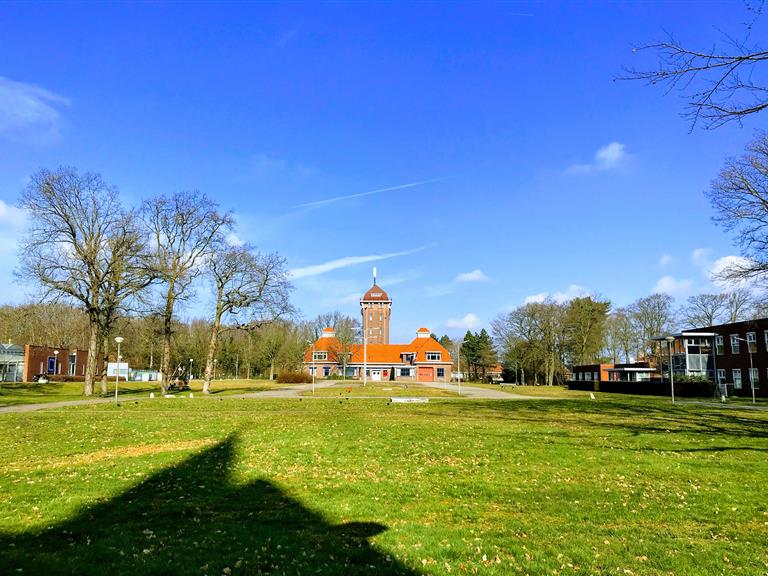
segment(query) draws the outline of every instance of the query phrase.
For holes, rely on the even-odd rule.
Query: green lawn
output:
[[[358,381],[340,381],[336,384],[327,388],[317,388],[314,395],[320,397],[336,397],[340,398],[361,397],[458,397],[457,392],[435,388],[425,384],[411,383],[406,386],[399,382],[369,382],[365,385]],[[304,391],[303,396],[312,396],[312,391]]]
[[[768,413],[694,405],[669,406],[668,401],[632,397],[589,400],[431,401],[427,404],[394,405],[382,400],[349,399],[253,400],[196,397],[97,405],[0,416],[0,573],[49,574],[475,574],[764,575],[768,569]]]
[[[80,400],[84,399],[83,392],[83,384],[79,382],[62,383],[52,382],[47,384],[29,383],[6,383],[0,385],[0,407],[24,404]],[[290,384],[279,384],[275,381],[263,380],[216,380],[212,382],[211,393],[225,395],[249,393],[294,386]],[[150,392],[159,393],[159,385],[155,382],[121,382],[119,386],[119,395],[128,399],[137,396],[148,397]],[[190,386],[192,393],[202,391],[202,380],[193,380]],[[95,393],[92,398],[101,398],[101,380],[95,384]],[[109,380],[108,385],[108,397],[114,395],[115,380]]]

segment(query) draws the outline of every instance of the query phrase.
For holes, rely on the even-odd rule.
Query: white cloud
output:
[[[296,206],[297,208],[310,207],[315,207],[332,203],[344,200],[367,196],[385,192],[399,190],[418,186],[446,179],[444,178],[438,178],[410,183],[384,188],[358,193],[334,197],[300,204]]]
[[[677,279],[671,276],[667,275],[660,278],[656,283],[652,290],[653,293],[664,293],[674,297],[688,296],[692,292],[693,286],[693,282],[688,279]]]
[[[711,259],[712,255],[712,250],[708,248],[697,248],[692,251],[691,256],[691,262],[696,266],[700,268],[709,268],[712,263]]]
[[[717,259],[709,265],[707,271],[709,278],[716,287],[725,292],[731,291],[740,288],[754,288],[754,282],[747,280],[736,281],[723,279],[721,275],[730,268],[739,268],[749,266],[750,260],[744,257],[735,255],[729,255]]]
[[[610,170],[619,167],[630,156],[626,153],[624,144],[614,141],[598,149],[594,156],[594,162],[587,164],[575,164],[568,167],[567,172],[572,173],[587,173]]]
[[[58,136],[58,127],[60,116],[57,106],[70,104],[66,99],[42,88],[33,85],[15,81],[0,76],[0,134],[21,134],[30,131],[37,135],[52,137]]]
[[[225,240],[228,245],[238,247],[242,246],[246,243],[234,233],[229,233]]]
[[[543,301],[550,299],[558,303],[564,303],[576,298],[587,297],[590,293],[588,289],[582,286],[571,283],[565,291],[557,292],[553,293],[543,292],[529,296],[524,299],[524,304],[545,302]]]
[[[399,252],[374,255],[356,256],[350,256],[315,265],[291,269],[288,274],[291,279],[296,279],[314,276],[355,265],[370,262],[387,259],[400,256],[409,255],[425,250],[427,246],[423,246],[415,249]]]
[[[672,263],[673,259],[671,255],[669,254],[664,254],[660,257],[659,262],[659,266],[661,267],[665,267]]]
[[[456,282],[483,282],[491,280],[479,269],[476,269],[472,271],[459,274],[455,279]]]
[[[20,230],[26,225],[26,212],[23,210],[12,205],[7,204],[0,198],[0,225],[6,225],[11,228],[18,230]]]
[[[459,319],[453,318],[448,319],[445,324],[447,328],[473,330],[479,328],[482,324],[480,318],[473,313],[467,313],[464,317]]]

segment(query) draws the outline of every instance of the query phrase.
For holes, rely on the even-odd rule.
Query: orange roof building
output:
[[[383,344],[373,343],[344,345],[336,336],[334,330],[326,328],[316,342],[304,354],[304,367],[310,374],[314,371],[318,377],[340,376],[346,371],[346,377],[361,378],[364,365],[370,381],[402,380],[416,382],[450,381],[453,358],[448,350],[431,337],[430,331],[424,328],[420,329],[413,340],[406,344]]]
[[[374,284],[361,298],[362,330],[364,343],[345,344],[338,339],[332,328],[324,328],[316,342],[304,354],[303,364],[306,371],[319,377],[344,376],[363,379],[363,369],[367,371],[367,379],[371,381],[387,381],[400,380],[416,382],[450,381],[453,359],[449,351],[433,338],[429,329],[423,327],[418,329],[416,336],[409,344],[389,344],[389,324],[392,301],[387,293],[376,284],[376,272],[374,267]]]

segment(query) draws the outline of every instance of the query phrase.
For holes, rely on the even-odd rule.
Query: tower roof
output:
[[[390,301],[388,294],[380,287],[376,283],[365,293],[361,299],[361,301]]]

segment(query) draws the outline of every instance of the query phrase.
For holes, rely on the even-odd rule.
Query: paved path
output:
[[[313,384],[303,384],[284,388],[249,393],[229,395],[206,395],[200,392],[193,392],[198,398],[243,398],[247,399],[260,398],[312,398],[301,394],[311,391]],[[48,409],[95,404],[102,404],[114,402],[114,398],[95,398],[78,400],[28,404],[0,407],[0,413],[20,413]],[[471,399],[548,399],[536,397],[519,395],[498,389],[492,389],[461,385],[461,398]],[[434,388],[458,392],[458,386],[454,383],[441,383],[433,382],[424,384]],[[339,382],[322,380],[315,383],[315,390],[332,387]],[[121,401],[149,400],[148,395],[133,395],[121,397]],[[356,395],[355,399],[368,398],[384,399],[386,396],[365,397]],[[329,397],[321,397],[320,399],[326,399]],[[438,399],[451,399],[449,398],[434,398]]]
[[[9,412],[16,413],[27,412],[50,408],[56,408],[94,404],[100,404],[114,402],[114,398],[97,398],[93,399],[87,399],[67,401],[50,402],[31,404],[24,404],[4,407],[0,407],[0,414]]]

